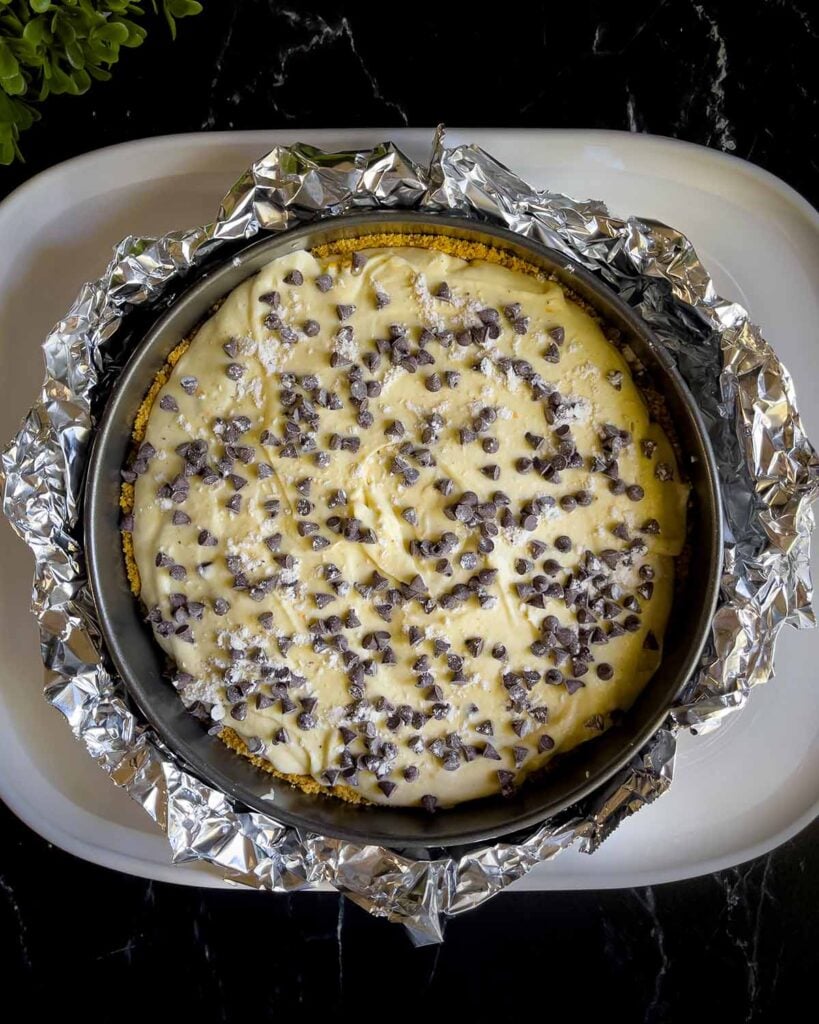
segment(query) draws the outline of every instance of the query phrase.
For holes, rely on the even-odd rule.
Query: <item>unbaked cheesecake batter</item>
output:
[[[231,745],[271,770],[348,798],[433,809],[512,788],[555,755],[597,735],[630,705],[659,664],[672,597],[674,560],[684,544],[687,495],[667,436],[651,416],[621,352],[606,339],[599,324],[555,283],[503,253],[442,239],[405,238],[405,243],[315,254],[301,251],[275,261],[238,287],[197,333],[153,398],[140,446],[125,477],[133,486],[133,514],[124,524],[135,582],[159,642],[175,664],[174,681],[183,700]]]

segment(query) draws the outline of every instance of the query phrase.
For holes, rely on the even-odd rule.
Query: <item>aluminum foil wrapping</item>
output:
[[[46,699],[62,712],[77,737],[117,785],[124,788],[166,832],[175,862],[201,861],[236,883],[274,891],[290,891],[328,883],[372,913],[406,925],[416,943],[440,941],[443,917],[472,909],[572,843],[591,853],[629,815],[660,796],[672,782],[676,731],[683,726],[705,731],[742,707],[752,687],[770,679],[776,635],[783,624],[813,625],[809,553],[819,461],[802,429],[790,375],[741,307],[719,296],[690,242],[672,227],[639,218],[617,220],[600,201],[579,201],[531,187],[480,149],[468,145],[448,150],[439,129],[428,168],[421,168],[389,142],[362,152],[325,153],[309,146],[276,147],[248,170],[225,197],[213,223],[155,238],[126,237],[116,248],[104,276],[86,285],[44,342],[47,379],[20,431],[2,453],[3,511],[35,556],[33,610],[40,623]],[[357,209],[387,207],[447,211],[498,223],[561,250],[606,280],[648,322],[676,360],[706,419],[719,463],[727,527],[722,591],[706,659],[660,730],[633,761],[600,791],[530,833],[437,859],[413,860],[391,850],[302,833],[265,816],[247,811],[185,770],[138,716],[104,660],[81,548],[81,485],[97,410],[120,369],[123,353],[116,337],[132,311],[158,302],[203,256],[226,243]]]

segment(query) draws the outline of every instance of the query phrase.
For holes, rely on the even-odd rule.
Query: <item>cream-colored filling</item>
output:
[[[171,635],[157,637],[180,670],[194,678],[180,689],[185,702],[203,701],[214,722],[229,726],[277,771],[353,785],[369,801],[411,805],[430,794],[445,806],[498,791],[511,771],[517,781],[610,724],[610,712],[627,710],[660,662],[662,636],[672,600],[673,560],[684,543],[687,487],[680,483],[670,442],[647,410],[621,353],[606,340],[598,324],[554,283],[498,265],[415,248],[367,250],[364,268],[353,270],[348,256],[317,259],[303,251],[275,261],[238,287],[198,332],[151,409],[145,440],[157,450],[135,484],[134,552],[145,605],[171,620],[171,594],[204,606],[200,619],[178,610]],[[532,581],[548,558],[562,566],[548,583],[563,583],[587,555],[620,551],[620,562],[597,573],[620,588],[618,617],[579,625],[587,629],[627,620],[626,596],[638,604],[639,629],[590,646],[589,670],[577,677],[571,661],[531,652],[546,615],[577,631],[577,610],[552,597],[540,608],[520,598],[516,585]],[[362,360],[396,324],[406,328],[411,352],[417,354],[420,330],[459,332],[477,325],[483,309],[498,310],[499,337],[463,347],[432,340],[424,348],[435,360],[411,373],[384,353],[373,371]],[[208,443],[208,467],[225,456],[222,425],[239,417],[250,421],[215,484],[191,474],[173,498],[156,493],[184,470],[177,447],[196,439]],[[466,490],[485,502],[497,491],[506,492],[515,526],[500,527],[489,553],[479,552],[480,530],[444,514]],[[359,681],[364,698],[355,703],[342,653],[310,635],[312,622],[353,611],[360,624],[338,630],[349,650],[378,666]],[[297,425],[314,439],[315,449],[284,458],[282,445],[261,443],[263,430],[282,440],[289,408],[282,405],[283,390],[309,399],[319,422],[316,431],[303,419]],[[590,459],[604,454],[600,428],[607,423],[629,432],[633,441],[616,455],[621,480],[644,488],[642,501],[611,492],[609,476],[590,470]],[[559,484],[517,469],[518,459],[556,455],[559,424],[568,424],[583,466],[561,470]],[[354,584],[368,585],[376,569],[394,589],[420,575],[431,611],[412,599],[394,607],[388,623],[378,612],[386,591],[362,595]],[[547,398],[533,398],[530,382],[495,365],[504,357],[524,361],[565,399],[555,424],[546,420]],[[349,383],[351,363],[381,389],[367,401],[373,425],[358,426]],[[298,385],[283,388],[282,375],[311,376],[342,401],[340,410],[323,408]],[[486,568],[496,570],[496,577],[451,609],[440,605],[445,594]],[[374,544],[348,540],[326,525],[332,516],[355,518],[375,535]],[[427,558],[410,552],[411,541],[437,540],[447,531],[458,541],[447,554]],[[521,529],[521,505],[543,496],[557,502],[537,515],[534,530]],[[462,443],[458,435],[486,407],[496,415],[474,441]],[[365,646],[365,635],[387,630],[395,664]],[[463,682],[453,682],[447,653],[435,654],[435,639],[450,643],[448,654],[463,657]],[[428,714],[443,705],[421,728],[395,722],[401,706]],[[277,667],[298,674],[283,706],[275,688]],[[538,682],[519,683],[511,702],[503,674],[536,671]],[[559,499],[583,490],[592,496],[591,504],[563,511]],[[518,302],[529,329],[519,335],[503,309]],[[435,466],[398,452],[405,443],[430,449]],[[294,342],[264,324],[271,311],[296,333]],[[357,452],[331,448],[331,434],[361,439]],[[586,685],[547,684],[542,675],[553,668]],[[418,473],[414,484],[390,470],[397,456]],[[565,332],[556,363],[544,358],[557,327]],[[650,598],[637,594],[643,565],[654,571]],[[423,654],[431,675],[420,688],[414,666]],[[332,773],[351,759],[359,763],[355,779]],[[434,413],[442,424],[425,445],[421,435]],[[236,590],[233,556],[240,561],[248,588]],[[384,432],[397,419],[407,431],[400,440]],[[322,293],[314,282],[324,272],[332,277],[333,287]],[[524,438],[526,430],[545,438],[537,453]],[[433,297],[443,281],[452,290],[451,302]],[[330,564],[338,568],[338,594],[325,575]],[[155,564],[158,552],[186,571],[175,570]],[[328,498],[343,489],[347,503],[328,508]],[[215,547],[197,543],[203,529],[218,539]],[[571,552],[555,550],[558,536],[571,538]],[[660,523],[659,535],[640,531],[651,518]],[[533,539],[547,548],[534,560],[528,550]],[[309,719],[299,718],[309,697],[317,698]],[[307,319],[319,323],[315,338],[302,332]],[[284,282],[293,269],[303,273],[303,285]],[[278,499],[280,512],[270,519],[264,503]],[[500,467],[497,482],[480,471],[491,464]],[[483,451],[483,438],[497,439],[497,453]],[[317,533],[299,534],[302,521],[318,524]],[[274,553],[264,541],[279,532],[282,541]],[[278,308],[261,298],[273,290],[281,295]],[[452,576],[435,570],[440,558],[449,560]],[[218,597],[231,605],[222,616],[213,611]],[[644,542],[646,553],[626,551],[634,539]],[[612,534],[616,525],[626,524],[629,541]],[[440,390],[426,389],[432,373],[440,375]],[[451,480],[451,495],[435,489],[441,479]],[[421,629],[424,639],[412,646],[410,627]],[[274,580],[266,594],[252,589],[265,579]],[[657,445],[650,458],[640,448],[646,439]],[[243,369],[238,381],[228,377],[230,363]],[[446,371],[460,374],[457,386],[447,386]],[[473,638],[484,641],[480,654],[469,653]],[[515,564],[522,557],[534,564],[521,574]],[[317,466],[316,451],[327,452],[329,465]],[[612,679],[600,678],[600,663],[611,667]],[[342,323],[338,306],[356,306]],[[358,735],[346,746],[340,726]],[[326,538],[330,545],[314,551],[315,536]],[[365,763],[367,728],[374,757]],[[293,566],[281,566],[275,556],[291,555]],[[222,347],[232,339],[237,351],[231,358]],[[501,661],[491,653],[498,643],[506,648]],[[348,363],[331,367],[334,350]],[[309,496],[295,487],[310,477]],[[500,760],[483,756],[488,742]],[[191,520],[174,526],[174,511]],[[240,512],[225,506],[236,494]],[[292,641],[284,656],[278,637]],[[321,609],[315,595],[333,597]],[[415,525],[401,513],[414,508]],[[456,744],[474,748],[469,759]]]

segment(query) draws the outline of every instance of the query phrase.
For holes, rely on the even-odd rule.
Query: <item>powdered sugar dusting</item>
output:
[[[278,337],[272,336],[259,340],[257,354],[260,361],[266,370],[270,373],[275,373],[279,371],[283,363],[284,347]]]
[[[335,336],[333,350],[341,356],[349,361],[353,362],[358,358],[359,350],[352,331],[341,328]]]
[[[555,424],[559,425],[584,422],[588,420],[592,411],[592,406],[590,401],[584,397],[571,395],[566,397],[556,413],[555,420]]]

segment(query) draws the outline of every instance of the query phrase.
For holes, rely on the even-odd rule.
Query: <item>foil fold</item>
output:
[[[3,512],[36,556],[32,609],[40,624],[46,696],[99,765],[142,806],[166,833],[175,862],[202,861],[231,882],[277,892],[331,885],[374,915],[405,925],[416,944],[441,941],[444,917],[470,910],[573,844],[592,854],[624,819],[663,794],[672,783],[676,733],[682,726],[705,732],[742,707],[751,689],[771,678],[775,640],[782,625],[813,626],[810,538],[814,523],[811,505],[819,488],[819,459],[801,424],[791,377],[742,307],[719,296],[689,240],[670,226],[641,218],[615,219],[603,203],[534,189],[480,148],[467,145],[448,149],[441,128],[435,134],[429,166],[422,168],[388,141],[368,150],[328,153],[304,144],[274,148],[250,167],[225,196],[213,223],[155,238],[126,237],[117,247],[101,279],[87,284],[44,342],[46,382],[19,432],[2,453]],[[205,256],[227,244],[308,221],[368,208],[400,208],[447,212],[496,223],[555,248],[600,276],[650,324],[687,381],[706,420],[718,460],[726,523],[721,595],[704,661],[660,730],[631,762],[594,795],[524,835],[447,855],[426,857],[299,832],[266,815],[249,812],[187,771],[141,720],[107,666],[84,566],[81,522],[82,481],[97,409],[115,380],[133,341],[123,329],[133,311],[158,304]]]

